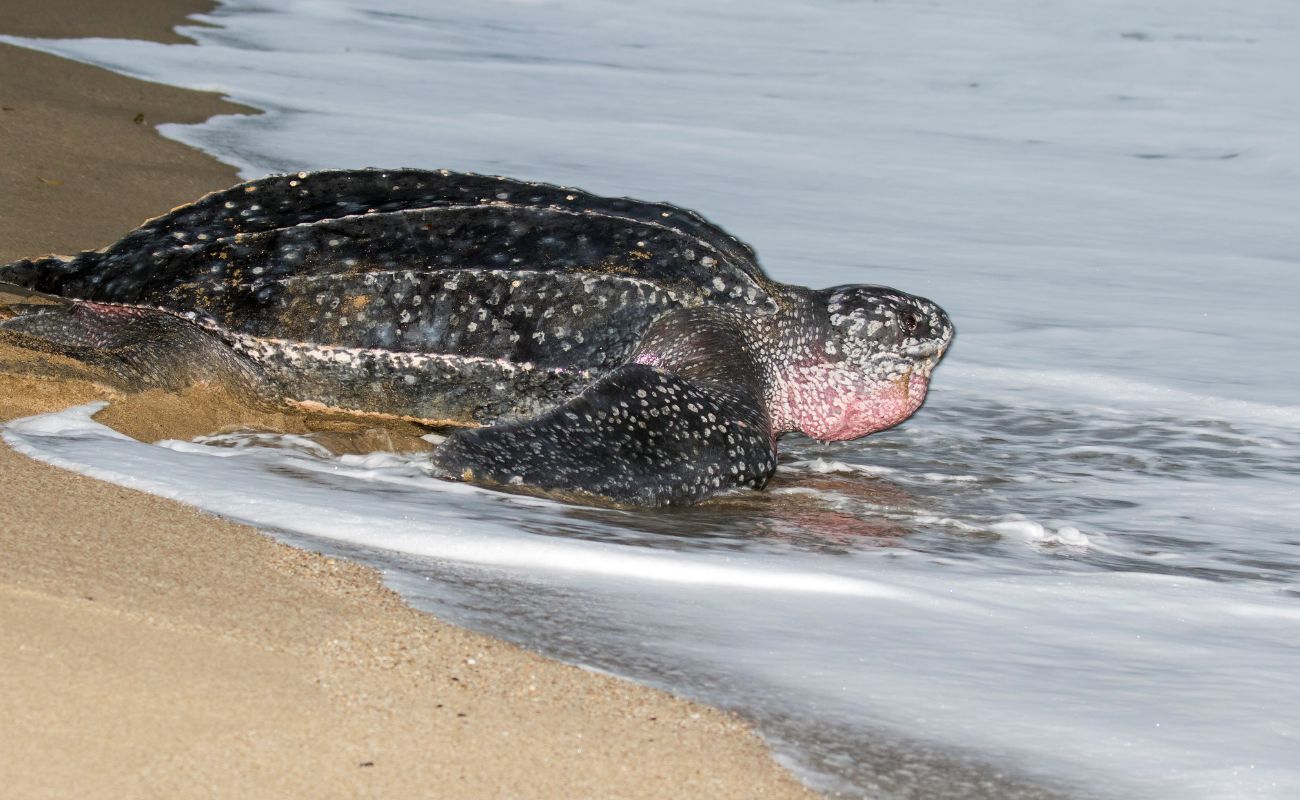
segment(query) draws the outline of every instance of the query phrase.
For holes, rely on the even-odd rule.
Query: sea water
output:
[[[1300,46],[1300,9],[1286,0],[1262,0],[1240,8],[1199,0],[1123,3],[908,2],[435,2],[387,0],[274,3],[234,0],[188,29],[197,46],[102,40],[14,41],[156,81],[220,91],[268,113],[164,130],[239,166],[244,174],[362,165],[440,167],[511,175],[692,206],[754,245],[773,277],[802,284],[883,283],[933,298],[951,313],[959,332],[923,410],[902,426],[857,442],[826,444],[788,437],[773,486],[682,511],[634,512],[588,509],[439,482],[425,475],[422,454],[336,455],[312,439],[245,432],[147,446],[113,434],[80,409],[10,425],[5,441],[35,457],[245,520],[296,543],[373,563],[417,606],[565,659],[640,680],[745,713],[805,782],[851,796],[922,797],[1292,798],[1300,795],[1300,301]]]

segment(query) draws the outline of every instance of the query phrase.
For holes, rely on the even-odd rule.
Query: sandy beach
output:
[[[370,569],[282,546],[257,531],[173,503],[35,463],[0,445],[0,784],[11,797],[812,797],[771,758],[758,737],[734,716],[629,683],[554,662],[502,642],[447,625],[407,607]],[[147,218],[237,181],[233,169],[156,134],[153,125],[248,111],[209,95],[149,84],[8,45],[0,45],[0,132],[6,169],[0,170],[0,261],[104,246]],[[253,409],[213,391],[122,396],[70,361],[0,344],[0,421],[102,398],[114,403],[100,418],[136,438],[188,437],[240,423],[290,430],[338,429],[351,436],[384,436],[396,446],[418,442],[416,428],[369,431],[364,425]],[[193,0],[90,2],[86,0],[14,0],[0,9],[0,32],[31,36],[127,36],[180,43],[171,27],[209,4]]]

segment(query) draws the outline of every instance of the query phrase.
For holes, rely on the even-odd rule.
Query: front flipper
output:
[[[490,484],[511,485],[598,497],[620,504],[657,506],[690,504],[729,488],[765,486],[776,465],[776,452],[767,415],[754,399],[700,382],[693,383],[671,372],[642,364],[628,364],[611,371],[570,402],[528,420],[456,432],[432,454],[434,470],[440,477]]]

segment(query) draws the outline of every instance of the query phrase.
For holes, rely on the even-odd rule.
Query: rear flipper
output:
[[[628,364],[611,371],[572,401],[528,420],[456,432],[432,454],[434,472],[441,477],[481,483],[520,486],[601,498],[621,504],[662,506],[689,504],[728,488],[763,487],[775,468],[776,451],[766,414],[756,401],[646,365]]]
[[[264,383],[256,367],[219,340],[190,323],[166,313],[139,308],[83,302],[53,304],[25,304],[8,306],[0,316],[0,339],[34,350],[67,356],[102,370],[115,387],[135,391],[153,388],[177,391],[197,383],[221,383],[244,394],[253,393]]]

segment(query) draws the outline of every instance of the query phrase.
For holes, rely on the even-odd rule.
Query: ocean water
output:
[[[1285,0],[1236,7],[1200,0],[1117,3],[910,2],[706,3],[329,1],[268,3],[232,0],[188,30],[198,45],[1,38],[165,83],[218,90],[268,113],[164,130],[239,166],[246,178],[274,171],[369,165],[439,167],[505,174],[692,206],[754,245],[772,276],[808,285],[879,282],[933,298],[949,311],[960,331],[919,414],[900,427],[856,442],[825,444],[789,437],[773,487],[681,511],[627,512],[574,507],[435,481],[422,472],[422,454],[335,455],[314,439],[245,432],[147,446],[113,434],[80,409],[10,424],[4,439],[32,456],[249,521],[293,542],[374,563],[416,605],[544,652],[738,710],[753,720],[782,760],[813,787],[854,797],[1294,798],[1300,794],[1300,288],[1300,83],[1300,8]]]

